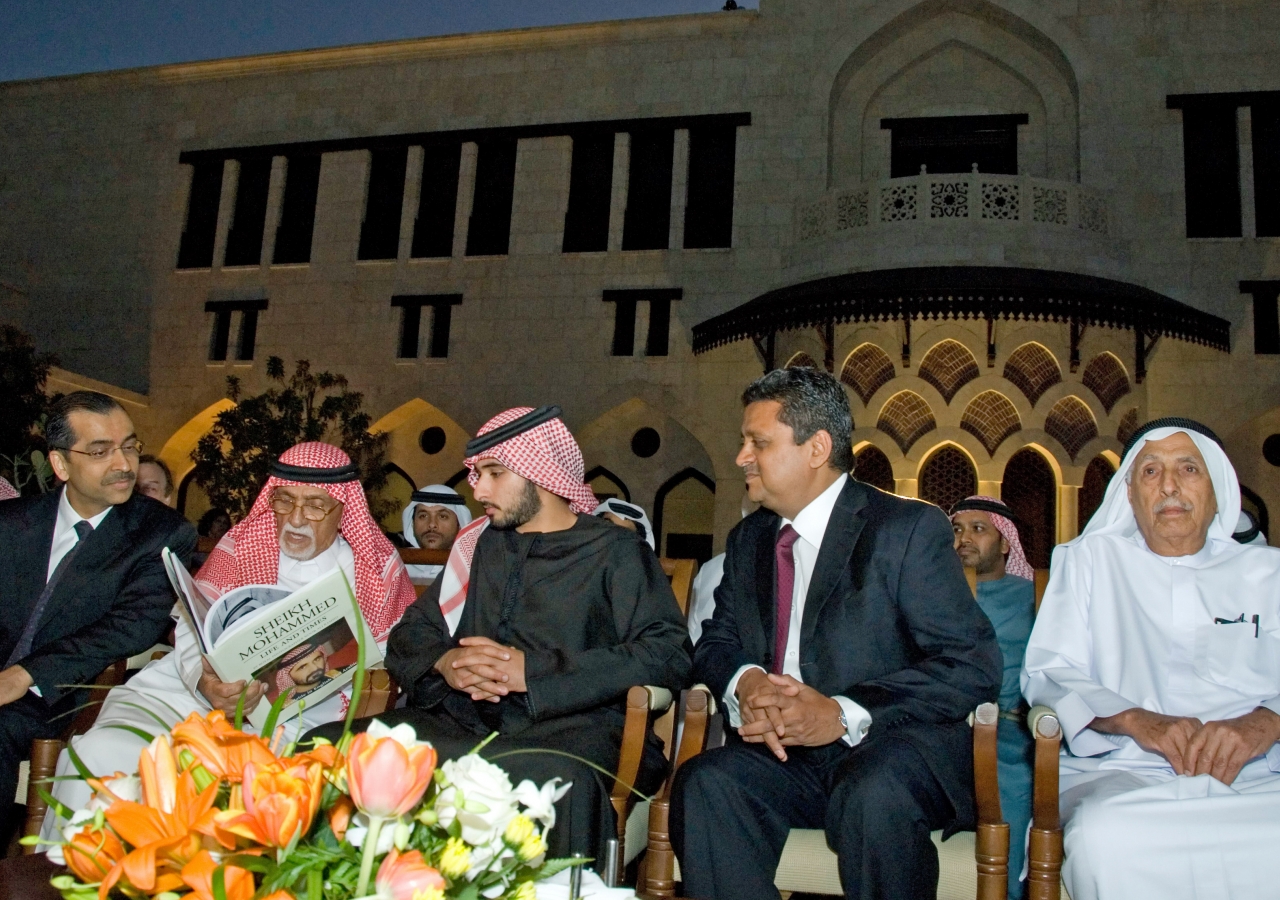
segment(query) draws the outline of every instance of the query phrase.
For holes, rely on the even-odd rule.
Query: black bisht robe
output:
[[[595,517],[580,515],[572,528],[561,532],[526,534],[490,527],[480,536],[474,556],[467,598],[455,635],[450,636],[439,606],[440,578],[409,609],[390,635],[386,663],[391,674],[408,694],[408,706],[378,718],[389,724],[410,721],[420,738],[433,742],[442,760],[464,754],[494,730],[500,733],[481,754],[507,769],[514,784],[527,777],[539,785],[558,775],[574,786],[557,805],[557,821],[548,841],[552,857],[578,852],[602,861],[605,841],[617,832],[609,796],[612,780],[573,760],[550,754],[522,754],[494,759],[506,750],[548,748],[574,753],[614,773],[619,757],[628,688],[645,683],[677,691],[688,685],[692,667],[691,646],[683,618],[657,556],[637,534]],[[439,657],[467,636],[485,636],[524,651],[527,693],[511,693],[499,702],[472,701],[466,692],[453,690],[433,667]],[[656,739],[649,742],[643,758],[636,789],[649,794],[659,786],[667,768]]]

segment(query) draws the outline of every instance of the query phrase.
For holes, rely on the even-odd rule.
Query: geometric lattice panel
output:
[[[1094,358],[1085,368],[1082,379],[1083,385],[1095,393],[1109,414],[1117,401],[1130,392],[1130,384],[1124,366],[1117,357],[1108,352],[1103,352]]]
[[[792,368],[807,367],[817,369],[818,367],[817,363],[805,352],[799,352],[786,363],[786,368]]]
[[[876,427],[891,437],[905,455],[916,440],[936,427],[935,419],[927,402],[916,393],[908,390],[899,392],[889,399],[881,411]]]
[[[971,352],[962,344],[957,341],[948,339],[937,344],[926,353],[920,364],[919,376],[939,390],[947,404],[961,387],[979,375],[978,366]]]
[[[1115,472],[1114,468],[1106,457],[1098,454],[1087,466],[1081,487],[1078,493],[1078,503],[1077,520],[1079,529],[1083,530],[1088,521],[1100,506],[1104,497],[1106,489]]]
[[[961,428],[977,437],[990,454],[994,454],[995,450],[1010,435],[1020,430],[1021,426],[1020,419],[1014,406],[1005,396],[997,391],[989,390],[977,395],[966,408],[960,424]]]
[[[1091,411],[1083,401],[1073,395],[1061,399],[1052,408],[1045,420],[1045,431],[1059,442],[1074,460],[1081,449],[1098,435],[1096,422]]]
[[[887,353],[876,345],[868,342],[861,345],[850,354],[841,372],[841,381],[851,387],[858,395],[865,405],[878,389],[893,379],[895,372],[892,361]]]
[[[1138,412],[1136,408],[1132,408],[1122,416],[1117,428],[1117,440],[1122,446],[1127,444],[1130,438],[1138,428]]]
[[[883,451],[873,445],[869,445],[858,452],[856,456],[855,477],[860,481],[891,493],[895,490],[896,484],[890,461]]]
[[[975,470],[967,455],[953,446],[947,445],[935,452],[921,469],[918,485],[918,494],[920,498],[937,505],[948,512],[957,502],[977,493],[977,479]]]
[[[1033,341],[1019,346],[1009,357],[1004,368],[1004,377],[1019,388],[1034,406],[1047,389],[1061,382],[1060,368],[1054,356],[1043,346]]]
[[[1020,526],[1019,536],[1028,560],[1034,568],[1048,568],[1051,549],[1055,542],[1056,522],[1056,483],[1054,473],[1045,458],[1034,449],[1024,448],[1010,458],[1002,477],[1001,498],[1017,516]]]

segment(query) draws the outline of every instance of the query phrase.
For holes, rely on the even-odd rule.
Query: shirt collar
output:
[[[815,548],[820,548],[831,515],[838,498],[849,476],[843,473],[832,484],[799,512],[794,520],[783,518],[780,526],[791,525],[804,540]]]
[[[1132,540],[1138,546],[1155,558],[1169,566],[1185,566],[1197,568],[1211,562],[1221,549],[1214,546],[1215,542],[1212,538],[1207,538],[1204,545],[1197,553],[1175,557],[1169,557],[1157,554],[1149,548],[1140,530],[1135,530]]]
[[[88,521],[95,531],[114,507],[110,506],[102,512],[88,519],[80,515],[71,505],[67,497],[65,484],[61,491],[56,526],[55,535],[61,535],[70,530],[80,521]]]

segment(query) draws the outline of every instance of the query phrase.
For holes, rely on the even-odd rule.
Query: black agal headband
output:
[[[465,505],[465,501],[460,495],[453,492],[425,491],[414,491],[411,496],[411,503],[447,506]]]
[[[949,515],[953,516],[964,511],[980,511],[997,514],[1009,519],[1017,524],[1017,517],[1008,506],[1000,502],[976,498],[969,498],[957,502],[952,508]]]
[[[1192,431],[1209,438],[1225,450],[1222,440],[1208,427],[1196,421],[1180,417],[1163,417],[1145,423],[1136,430],[1126,443],[1121,458],[1127,457],[1129,453],[1147,434],[1156,429],[1171,428],[1187,431]]]
[[[276,460],[271,467],[270,474],[279,479],[303,483],[334,484],[358,481],[359,475],[358,467],[353,463],[335,468],[310,467],[290,465]]]
[[[476,437],[467,442],[464,451],[464,457],[470,458],[509,440],[546,422],[561,416],[562,410],[558,405],[540,407],[508,423]]]

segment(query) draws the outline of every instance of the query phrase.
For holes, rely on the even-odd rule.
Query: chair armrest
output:
[[[669,814],[670,810],[670,797],[676,772],[689,759],[701,752],[706,744],[709,720],[714,708],[714,702],[709,689],[703,684],[683,692],[675,732],[680,737],[674,751],[671,769],[666,780],[650,804],[649,815],[648,849],[641,883],[637,884],[637,891],[647,896],[669,898],[674,896],[675,855],[670,840]]]
[[[670,690],[662,687],[647,685],[642,687],[647,695],[648,710],[652,712],[665,712],[670,706],[673,701],[673,696]]]
[[[638,685],[630,688],[627,694],[624,728],[617,772],[610,798],[616,814],[621,837],[629,809],[635,798],[632,788],[637,781],[645,743],[650,725],[650,688]]]
[[[999,790],[998,767],[998,737],[999,707],[994,703],[985,703],[978,706],[970,717],[973,730],[974,784],[977,816],[975,850],[978,884],[978,897],[982,900],[1005,900],[1007,895],[1010,836],[1009,826],[1003,819]]]
[[[398,695],[398,688],[394,680],[385,668],[367,670],[361,694],[356,700],[356,718],[380,715],[394,706]]]
[[[1028,858],[1029,871],[1028,884],[1028,900],[1057,900],[1060,896],[1061,869],[1063,858],[1063,839],[1059,809],[1059,760],[1062,731],[1057,717],[1053,710],[1045,706],[1035,706],[1028,715],[1028,723],[1035,738],[1035,765],[1033,799],[1033,814],[1030,834]]]

